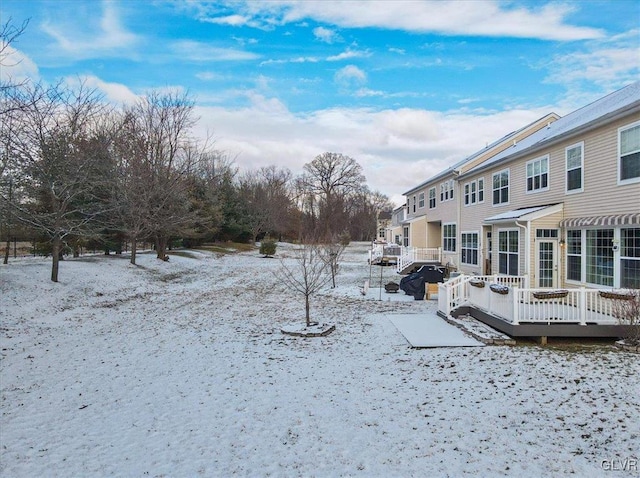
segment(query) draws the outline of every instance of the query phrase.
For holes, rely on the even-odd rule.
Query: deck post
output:
[[[518,325],[519,323],[519,293],[520,289],[518,287],[514,287],[513,290],[513,299],[512,303],[513,309],[513,325]]]
[[[586,289],[583,287],[581,287],[579,293],[579,308],[580,320],[579,325],[587,325],[586,318],[587,320],[587,310]]]

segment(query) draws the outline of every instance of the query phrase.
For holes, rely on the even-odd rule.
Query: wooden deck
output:
[[[617,338],[626,336],[628,332],[629,326],[616,324],[607,325],[595,324],[580,325],[579,323],[552,323],[548,324],[534,323],[520,323],[516,325],[507,322],[484,311],[471,306],[461,306],[452,311],[451,315],[455,317],[467,314],[491,327],[512,337],[564,337],[569,338],[573,337],[578,338]],[[439,311],[439,315],[444,315]]]

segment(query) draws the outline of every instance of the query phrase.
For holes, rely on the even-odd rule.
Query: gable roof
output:
[[[446,170],[440,172],[421,183],[417,186],[403,193],[404,196],[418,191],[431,183],[439,181],[450,175],[457,176],[461,171],[464,166],[471,165],[475,161],[480,161],[485,156],[491,157],[491,153],[497,154],[508,147],[515,138],[520,136],[528,130],[535,131],[546,126],[550,123],[556,121],[561,117],[554,113],[550,113],[530,123],[519,129],[509,133],[491,144],[454,164]]]
[[[493,166],[500,162],[505,162],[536,151],[556,142],[591,129],[616,119],[621,116],[640,110],[640,80],[593,102],[561,118],[544,128],[516,143],[511,147],[497,154],[488,160],[464,173],[464,176],[469,175]]]

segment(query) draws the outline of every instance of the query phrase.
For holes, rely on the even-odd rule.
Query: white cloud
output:
[[[170,45],[170,49],[182,59],[199,62],[220,61],[238,61],[253,60],[261,57],[254,53],[232,48],[220,48],[206,43],[188,40],[183,40],[174,42]]]
[[[220,17],[210,18],[204,20],[210,23],[227,25],[234,26],[241,26],[246,25],[251,23],[248,17],[241,15],[235,14],[233,15],[229,15]]]
[[[344,86],[348,86],[354,84],[362,84],[366,82],[366,73],[355,65],[347,65],[335,73],[334,78],[336,82]]]
[[[324,151],[340,152],[352,157],[362,165],[369,187],[383,192],[399,203],[401,194],[490,143],[548,113],[552,108],[485,113],[466,112],[462,111],[446,113],[408,108],[377,111],[361,108],[336,108],[321,110],[302,115],[292,114],[280,100],[250,93],[251,104],[248,108],[196,107],[197,115],[201,117],[198,127],[202,135],[213,130],[216,147],[234,157],[241,169],[252,169],[273,164],[291,169],[294,174],[300,174],[303,165]],[[466,141],[459,141],[463,131]]]
[[[203,81],[208,81],[219,80],[225,78],[221,75],[217,73],[209,71],[204,71],[195,74],[195,77]]]
[[[264,26],[270,26],[309,19],[345,28],[367,28],[371,27],[425,33],[459,34],[477,36],[529,38],[566,41],[600,38],[604,35],[602,31],[594,28],[575,26],[568,23],[579,4],[559,3],[554,2],[534,8],[528,8],[513,2],[502,2],[495,0],[479,0],[462,2],[455,0],[399,0],[392,2],[376,2],[374,9],[370,2],[325,0],[321,1],[293,1],[229,3],[243,15],[250,16],[255,23]],[[211,18],[226,18],[213,12]]]
[[[318,27],[313,30],[314,36],[321,41],[330,44],[341,40],[340,36],[333,30],[323,27]]]
[[[37,65],[33,62],[29,56],[7,44],[3,40],[0,43],[0,80],[3,84],[7,83],[18,84],[26,80],[37,82],[39,78],[39,71]]]
[[[67,78],[66,82],[70,84],[78,83],[78,81],[83,82],[86,87],[94,89],[104,94],[105,97],[110,103],[118,105],[129,105],[135,103],[140,97],[134,93],[126,86],[122,84],[106,82],[95,76],[90,75],[77,78]]]
[[[46,22],[41,25],[43,31],[53,37],[56,42],[54,48],[57,52],[71,56],[77,59],[92,58],[98,56],[118,56],[129,55],[134,46],[139,42],[139,37],[135,34],[126,30],[121,24],[115,2],[104,1],[102,5],[102,16],[94,21],[95,11],[83,12],[83,15],[74,16],[72,20],[79,20],[73,24],[71,20],[60,24],[54,24]]]
[[[368,51],[360,51],[348,49],[347,50],[337,55],[327,57],[327,61],[339,61],[347,59],[355,58],[368,57],[372,54]]]
[[[596,84],[606,91],[617,89],[636,80],[640,77],[640,51],[638,47],[638,38],[640,30],[631,30],[629,32],[600,41],[589,42],[583,51],[554,57],[549,64],[543,66],[550,71],[545,82],[563,84],[569,88],[576,89],[582,81]]]

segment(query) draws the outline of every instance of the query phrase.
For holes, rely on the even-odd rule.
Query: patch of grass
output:
[[[203,250],[223,254],[231,254],[239,252],[246,252],[256,250],[256,246],[253,244],[245,243],[227,242],[222,243],[214,243],[204,244],[200,246],[193,249],[199,250]]]
[[[195,259],[197,256],[187,250],[172,250],[168,252],[169,256],[173,255],[182,257]]]

